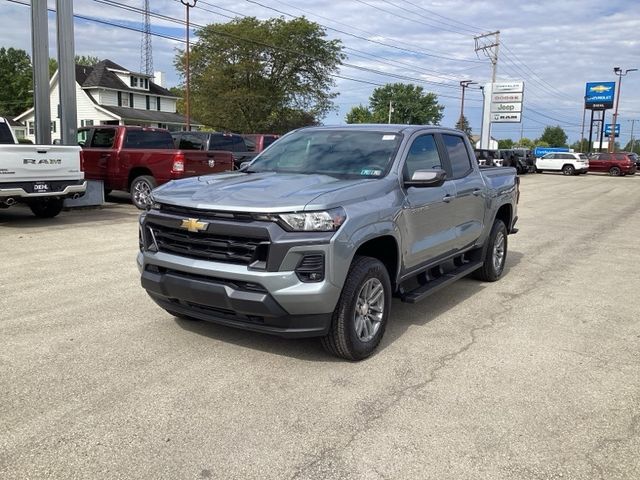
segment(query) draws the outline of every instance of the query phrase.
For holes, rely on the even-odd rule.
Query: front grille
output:
[[[167,204],[160,204],[160,211],[164,213],[181,215],[202,218],[212,219],[231,220],[247,222],[252,221],[253,219],[252,215],[248,213],[238,212],[230,212],[218,211],[203,209],[198,209]]]
[[[194,233],[179,229],[157,224],[148,224],[147,227],[151,232],[159,251],[183,256],[191,258],[231,263],[245,265],[249,265],[257,261],[266,261],[269,242],[264,240],[219,235],[202,232]]]

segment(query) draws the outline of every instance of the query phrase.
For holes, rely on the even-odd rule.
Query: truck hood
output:
[[[301,211],[316,198],[326,194],[365,183],[378,181],[370,179],[360,179],[346,180],[324,175],[290,174],[269,172],[255,173],[244,173],[235,172],[188,178],[170,182],[155,189],[153,193],[154,201],[191,208],[224,211],[263,212],[274,212]],[[332,208],[331,200],[325,200],[322,204],[314,203],[314,208]]]

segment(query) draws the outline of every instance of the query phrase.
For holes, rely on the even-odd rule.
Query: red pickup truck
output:
[[[132,201],[137,208],[144,209],[149,204],[151,190],[157,186],[174,179],[225,171],[233,169],[233,157],[230,152],[210,151],[176,150],[170,132],[163,129],[128,126],[96,126],[78,129],[78,143],[83,149],[85,180],[103,180],[106,194],[113,190],[130,191]]]

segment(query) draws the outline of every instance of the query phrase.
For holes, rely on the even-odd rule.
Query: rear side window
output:
[[[264,136],[263,141],[263,149],[265,149],[269,146],[274,142],[275,142],[278,137],[274,136]]]
[[[233,138],[231,135],[217,134],[212,134],[210,139],[209,148],[211,150],[219,150],[232,151],[233,142]]]
[[[178,137],[178,142],[176,142],[176,147],[183,150],[202,150],[204,143],[203,139],[196,135],[190,134],[184,134]]]
[[[438,152],[435,140],[433,135],[423,135],[414,140],[407,155],[403,172],[404,180],[410,180],[416,170],[423,170],[444,169],[441,159]]]
[[[588,158],[586,154],[579,154],[579,158],[582,160],[587,160]]]
[[[0,144],[13,144],[14,142],[12,134],[10,130],[10,127],[4,122],[0,122]]]
[[[627,158],[626,154],[617,153],[616,156],[616,160],[627,160]]]
[[[116,131],[115,129],[97,129],[94,130],[90,146],[94,148],[111,148],[113,147]]]
[[[143,130],[127,130],[123,148],[134,149],[174,149],[174,143],[170,133],[165,131]]]
[[[459,136],[443,134],[442,136],[444,141],[445,147],[447,151],[451,165],[452,173],[452,178],[459,178],[464,176],[469,173],[472,168],[471,160],[465,144],[463,138]]]

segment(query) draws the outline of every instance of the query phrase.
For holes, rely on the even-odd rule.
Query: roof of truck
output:
[[[439,131],[444,131],[454,133],[464,133],[459,130],[452,128],[443,127],[436,125],[418,125],[396,124],[350,124],[348,125],[330,125],[310,127],[305,127],[305,129],[334,130],[365,130],[398,133],[411,133],[418,130],[431,129]]]

